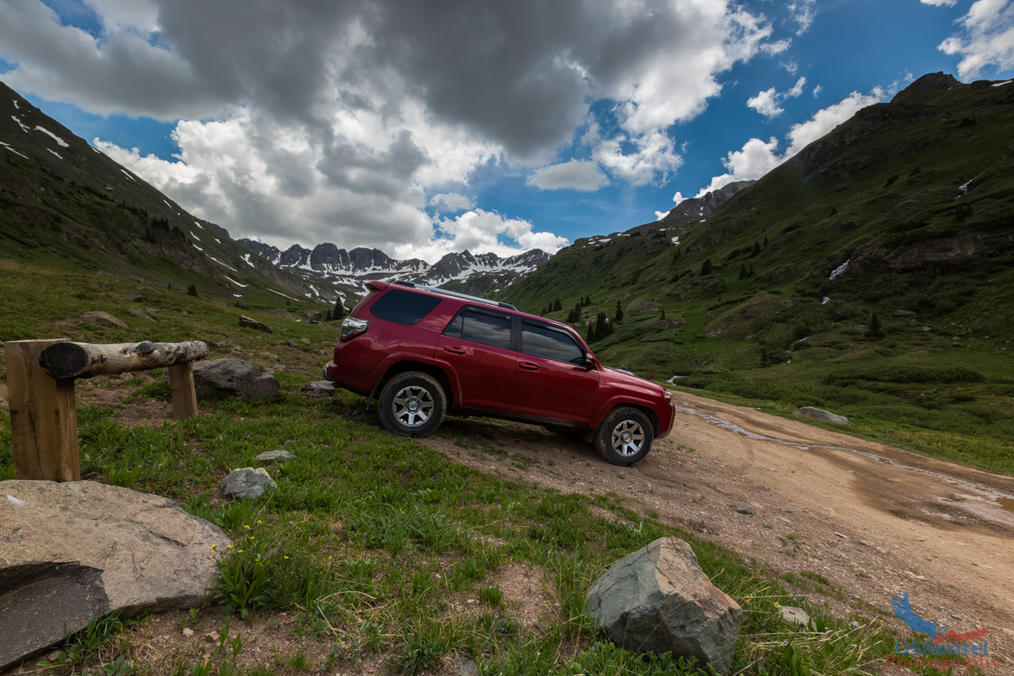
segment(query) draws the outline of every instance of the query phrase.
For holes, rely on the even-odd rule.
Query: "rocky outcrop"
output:
[[[119,328],[128,328],[127,324],[118,318],[106,312],[100,311],[90,311],[80,315],[81,319],[96,325]]]
[[[204,396],[218,392],[237,395],[243,398],[268,398],[276,395],[279,390],[279,383],[273,375],[263,373],[259,367],[247,361],[235,358],[208,360],[194,363],[193,369],[195,388],[198,395]]]
[[[266,333],[273,333],[273,329],[265,323],[255,320],[245,315],[240,315],[238,319],[238,325],[243,328],[248,328]]]
[[[217,574],[217,551],[225,550],[231,541],[218,527],[183,511],[170,499],[89,481],[62,482],[16,480],[0,482],[0,628],[0,670],[63,639],[67,633],[80,630],[92,620],[118,610],[126,616],[144,609],[182,608],[197,605]]]
[[[587,609],[596,623],[605,630],[612,641],[630,650],[660,653],[671,651],[673,655],[693,657],[703,664],[710,664],[718,673],[728,674],[731,668],[742,611],[736,602],[716,587],[699,567],[695,554],[687,542],[671,537],[661,538],[614,564],[590,588],[587,595]]]

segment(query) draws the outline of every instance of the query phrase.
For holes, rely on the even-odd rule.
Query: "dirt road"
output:
[[[531,481],[567,492],[614,493],[639,514],[654,510],[663,519],[760,561],[776,571],[810,571],[826,578],[832,585],[885,611],[889,623],[909,632],[891,613],[891,595],[908,591],[913,610],[922,617],[962,633],[989,626],[989,653],[1014,674],[1014,478],[989,474],[797,422],[687,394],[676,393],[679,413],[672,435],[657,442],[648,458],[630,469],[603,464],[591,447],[532,427],[509,423],[449,420],[437,436],[423,441],[455,460],[510,479]],[[498,453],[478,453],[455,444],[456,430],[483,434]],[[820,597],[812,588],[802,592],[818,605],[826,600],[835,614],[846,615],[851,609],[832,597]]]

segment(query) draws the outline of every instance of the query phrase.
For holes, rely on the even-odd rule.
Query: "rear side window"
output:
[[[498,348],[509,349],[511,332],[511,319],[509,315],[466,307],[457,314],[444,331],[447,336]]]
[[[397,289],[391,289],[372,305],[370,309],[371,314],[377,318],[406,325],[414,325],[422,319],[440,303],[441,299],[430,296]]]
[[[576,364],[581,364],[584,359],[584,352],[572,338],[564,332],[545,325],[532,323],[527,321],[522,323],[522,353],[562,362]]]

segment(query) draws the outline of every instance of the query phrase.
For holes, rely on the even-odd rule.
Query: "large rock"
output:
[[[266,324],[244,315],[240,315],[238,321],[240,327],[253,329],[267,333],[273,333],[272,328]]]
[[[265,398],[275,396],[279,390],[279,383],[273,375],[263,373],[259,367],[247,361],[235,358],[226,358],[214,360],[206,360],[194,363],[193,372],[196,391],[200,396],[218,392],[236,394],[243,398]]]
[[[106,312],[100,311],[90,311],[80,315],[81,319],[97,325],[120,328],[128,328],[127,324],[118,318]]]
[[[849,425],[849,420],[845,417],[841,416],[819,408],[805,406],[797,409],[797,414],[819,420],[836,424]]]
[[[245,467],[231,471],[223,481],[223,491],[225,495],[243,499],[255,499],[278,487],[264,468]]]
[[[720,674],[728,674],[731,668],[742,611],[735,601],[715,586],[700,568],[693,550],[685,541],[670,537],[659,539],[614,564],[590,588],[587,595],[587,608],[594,621],[605,630],[612,641],[630,650],[660,653],[670,651],[677,656],[689,656],[710,665]]]
[[[186,608],[197,604],[218,573],[216,558],[231,542],[221,529],[180,509],[171,499],[89,481],[63,482],[15,480],[0,482],[0,628],[0,670],[63,639],[67,633],[80,630],[92,620],[117,610],[126,616],[144,609]]]

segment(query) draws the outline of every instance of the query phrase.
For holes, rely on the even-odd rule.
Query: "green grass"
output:
[[[116,409],[82,404],[77,412],[83,477],[172,497],[190,512],[223,527],[235,543],[225,554],[208,603],[230,613],[208,662],[180,647],[158,658],[144,657],[140,635],[117,625],[92,626],[63,645],[65,658],[53,672],[221,674],[328,669],[341,671],[364,660],[379,659],[393,672],[418,673],[463,655],[477,662],[484,674],[620,674],[705,673],[669,656],[641,656],[610,644],[584,613],[585,590],[610,564],[661,536],[674,535],[691,543],[706,574],[745,609],[734,665],[750,674],[869,672],[892,648],[893,635],[876,618],[833,618],[820,605],[796,596],[775,573],[695,535],[625,508],[620,498],[574,496],[498,478],[451,462],[427,446],[383,432],[361,398],[342,392],[329,399],[300,393],[299,386],[317,376],[327,356],[314,352],[334,338],[335,327],[301,323],[286,314],[265,314],[278,331],[270,336],[234,328],[235,311],[219,301],[152,286],[142,288],[162,310],[152,333],[84,325],[66,319],[82,310],[79,302],[58,297],[57,289],[88,289],[90,307],[118,309],[122,294],[138,285],[137,280],[54,272],[23,266],[3,278],[14,313],[0,315],[0,332],[22,324],[28,336],[60,334],[96,342],[148,339],[214,339],[240,348],[221,348],[214,356],[237,355],[262,363],[282,362],[281,393],[271,401],[251,402],[222,398],[201,399],[199,417],[130,428],[119,423]],[[318,647],[253,664],[238,630],[249,622],[277,617],[296,612],[295,630]],[[232,468],[256,465],[256,454],[277,448],[289,449],[297,458],[268,468],[279,489],[258,500],[222,503],[216,496],[222,477]],[[521,626],[513,615],[518,608],[496,581],[498,574],[515,564],[542,574],[547,612],[536,627]],[[158,371],[107,382],[131,401],[168,406],[168,394]],[[801,634],[781,619],[776,603],[806,607],[821,629]],[[0,479],[13,476],[9,417],[0,416]],[[467,448],[486,449],[487,442],[464,425],[455,432]],[[212,609],[193,610],[182,622],[193,626]]]

